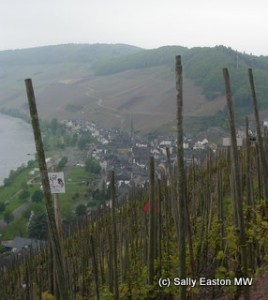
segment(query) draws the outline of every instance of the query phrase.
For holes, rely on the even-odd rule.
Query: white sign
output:
[[[49,172],[48,174],[50,185],[51,193],[65,193],[65,185],[64,176],[63,172],[52,172],[54,173]]]

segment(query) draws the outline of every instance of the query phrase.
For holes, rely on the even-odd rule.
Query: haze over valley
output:
[[[238,115],[251,114],[251,104],[247,78],[247,68],[252,67],[256,74],[256,82],[261,110],[265,111],[268,107],[266,95],[268,83],[268,58],[240,53],[224,46],[195,48],[189,48],[178,46],[168,46],[150,50],[145,50],[134,46],[119,44],[110,45],[106,44],[70,44],[18,50],[0,51],[0,108],[2,112],[23,117],[28,115],[28,107],[23,79],[32,78],[36,95],[39,114],[42,119],[85,119],[95,122],[98,126],[106,128],[115,127],[125,130],[129,128],[131,115],[133,119],[135,130],[142,133],[158,130],[173,130],[175,122],[175,77],[174,64],[176,55],[181,55],[184,69],[184,111],[186,132],[191,128],[195,131],[204,130],[209,126],[224,127],[226,116],[224,89],[222,74],[222,67],[229,67],[233,86],[234,98]]]

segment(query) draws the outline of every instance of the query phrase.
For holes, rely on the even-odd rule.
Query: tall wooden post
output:
[[[250,146],[249,127],[249,123],[248,118],[247,116],[245,120],[246,126],[246,180],[247,200],[247,204],[249,207],[252,206],[253,201],[252,200],[252,184],[251,165],[251,153]],[[254,207],[253,209],[255,210]]]
[[[94,273],[94,277],[96,293],[96,299],[99,300],[100,300],[99,289],[98,272],[98,268],[96,256],[95,251],[95,247],[93,237],[94,236],[90,235],[90,243],[92,254],[92,261]]]
[[[234,191],[233,195],[237,212],[236,213],[238,217],[238,221],[241,258],[241,266],[242,274],[245,278],[247,275],[247,258],[246,239],[244,219],[243,213],[243,209],[242,192],[240,176],[241,176],[240,172],[238,154],[236,135],[235,122],[233,109],[232,98],[229,73],[227,68],[223,68],[223,73],[225,84],[227,105],[229,116],[229,122],[231,137],[231,154],[232,176],[232,181],[234,185]],[[248,289],[245,285],[244,292],[245,290],[245,299],[249,299],[249,294]]]
[[[31,79],[26,79],[25,82],[30,112],[35,142],[38,159],[41,178],[44,193],[46,209],[47,210],[49,230],[54,254],[55,262],[57,273],[57,279],[58,287],[60,295],[60,299],[65,300],[70,299],[69,296],[67,281],[65,277],[64,266],[64,259],[62,256],[61,248],[56,223],[54,211],[53,201],[50,189],[47,167],[45,157],[42,140],[36,103],[34,91]]]
[[[114,292],[114,300],[118,300],[119,298],[118,280],[118,276],[117,257],[117,235],[116,218],[115,214],[116,204],[116,197],[115,182],[115,178],[114,171],[111,171],[111,188],[112,206],[111,210],[112,216],[112,252],[113,258],[112,256],[113,264],[113,268]]]
[[[182,115],[183,107],[183,80],[182,73],[181,56],[176,56],[176,91],[177,113],[177,158],[178,180],[177,187],[178,191],[179,213],[179,273],[179,277],[183,279],[186,278],[186,224],[185,211],[186,213],[185,204],[185,186],[184,163],[183,138],[183,113]],[[182,300],[186,299],[186,286],[180,286],[179,293],[179,299]]]
[[[257,103],[257,99],[255,89],[253,74],[252,69],[248,69],[249,80],[250,84],[252,98],[254,111],[255,120],[256,124],[256,128],[258,145],[259,154],[261,163],[262,171],[262,175],[264,184],[263,184],[265,195],[266,202],[268,202],[268,185],[267,187],[268,179],[268,174],[267,163],[265,157],[265,153],[264,149],[263,140],[260,127],[260,122],[258,108]]]
[[[149,210],[149,233],[148,254],[148,285],[152,285],[154,281],[154,269],[155,249],[155,209],[154,205],[155,201],[155,195],[154,191],[155,187],[154,182],[154,157],[150,157],[149,163],[150,175],[150,189]]]

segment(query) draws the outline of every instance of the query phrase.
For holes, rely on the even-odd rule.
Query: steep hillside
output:
[[[161,166],[161,173],[150,170],[150,187],[131,187],[121,202],[115,195],[119,195],[119,191],[112,182],[102,195],[112,194],[112,208],[108,205],[90,211],[84,216],[70,224],[69,228],[63,227],[64,239],[63,243],[64,251],[58,251],[65,263],[65,275],[66,289],[71,294],[70,299],[130,299],[135,300],[148,299],[157,300],[164,299],[168,300],[179,299],[178,295],[183,293],[187,295],[181,299],[267,299],[267,236],[268,232],[267,213],[267,205],[264,200],[264,191],[261,187],[265,182],[264,176],[258,176],[264,167],[257,162],[261,159],[254,142],[251,146],[238,151],[240,176],[235,180],[232,160],[223,152],[210,156],[206,163],[188,168],[185,177],[185,203],[187,209],[179,211],[176,205],[176,188],[178,184],[174,169],[164,161],[170,172],[165,173]],[[59,289],[65,288],[62,281],[60,286],[52,256],[51,243],[41,245],[34,251],[24,251],[18,254],[12,253],[11,257],[2,255],[0,288],[2,299],[53,299],[58,291],[53,288],[52,282],[56,282]],[[249,184],[240,184],[244,208],[245,239],[242,241],[236,218],[238,214],[234,190],[238,189],[238,183],[245,181]],[[178,223],[178,214],[182,212],[185,223],[184,227]],[[181,239],[179,227],[184,229],[185,239]],[[241,260],[242,253],[246,253],[245,259]],[[154,199],[152,204],[147,199]],[[181,275],[183,266],[185,273]],[[101,203],[99,198],[96,203]]]
[[[245,111],[249,109],[251,101],[250,101],[247,76],[247,69],[250,68],[254,69],[256,80],[256,86],[260,99],[260,105],[264,108],[268,107],[267,95],[268,89],[268,57],[259,57],[238,52],[230,48],[222,46],[217,46],[213,48],[205,47],[198,47],[190,49],[178,46],[166,46],[158,49],[141,51],[123,58],[119,57],[108,62],[103,62],[94,66],[95,74],[100,75],[112,74],[126,70],[135,69],[142,69],[148,67],[159,65],[169,65],[171,68],[174,67],[174,57],[179,54],[182,56],[185,75],[188,78],[194,80],[195,84],[201,87],[205,96],[209,100],[213,100],[224,93],[224,89],[222,71],[222,67],[228,67],[232,77],[232,87],[236,105],[238,107],[244,106]]]
[[[222,46],[211,48],[194,48],[190,49],[178,46],[167,46],[156,49],[146,50],[127,45],[75,45],[68,45],[50,46],[23,50],[5,51],[0,52],[0,110],[17,115],[28,115],[28,110],[23,79],[31,77],[33,81],[41,117],[46,118],[56,117],[60,119],[70,118],[89,119],[104,127],[119,127],[123,129],[129,128],[130,115],[133,116],[135,130],[144,132],[166,127],[169,131],[175,119],[175,75],[174,64],[176,55],[181,54],[184,70],[184,110],[186,126],[186,131],[205,129],[209,126],[225,127],[226,123],[226,117],[224,87],[222,72],[223,67],[229,68],[236,111],[238,118],[251,113],[251,100],[247,75],[247,68],[253,68],[258,99],[261,110],[268,109],[268,58],[255,56],[237,52],[229,48]]]
[[[222,77],[222,68],[227,67],[230,72],[232,83],[232,91],[234,96],[235,104],[239,109],[244,108],[244,112],[248,112],[251,106],[251,102],[248,79],[248,68],[252,68],[255,76],[256,86],[258,93],[260,105],[264,108],[267,108],[268,104],[267,98],[268,86],[268,57],[258,57],[237,52],[229,48],[223,46],[219,46],[214,48],[194,48],[188,51],[184,59],[185,71],[187,76],[195,80],[196,84],[202,86],[204,93],[209,100],[212,100],[220,94],[224,94],[224,87]]]

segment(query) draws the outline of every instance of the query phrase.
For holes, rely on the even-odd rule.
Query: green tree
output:
[[[86,171],[94,174],[100,174],[101,168],[99,163],[96,159],[92,158],[91,158],[87,160],[86,163],[85,167]]]
[[[0,203],[0,212],[3,212],[4,211],[6,207],[4,203]]]
[[[78,135],[76,133],[72,135],[70,143],[70,146],[75,146],[77,143],[78,139]]]
[[[85,149],[86,145],[88,144],[89,140],[86,136],[81,136],[78,141],[78,148],[81,150]]]
[[[28,160],[27,167],[32,168],[34,167],[35,163],[35,161],[34,160],[30,160],[29,162]]]
[[[44,197],[44,195],[42,191],[40,190],[38,190],[34,192],[31,198],[32,202],[38,203],[42,201]]]
[[[11,182],[10,178],[4,178],[3,183],[5,187],[9,186]]]
[[[4,221],[8,224],[14,220],[14,215],[11,213],[13,212],[7,211],[4,213]]]
[[[55,134],[56,134],[57,130],[59,126],[57,119],[53,118],[50,125],[52,133]]]
[[[81,204],[77,206],[75,212],[77,217],[78,216],[86,215],[87,209],[85,205],[83,204]]]
[[[28,228],[28,232],[29,238],[32,238],[42,240],[46,240],[48,237],[48,223],[47,216],[45,213],[41,213],[39,214],[33,214],[30,218]]]
[[[19,198],[19,199],[23,200],[27,199],[30,195],[29,191],[28,190],[24,190],[20,193]]]
[[[81,150],[85,149],[87,145],[88,144],[93,143],[95,139],[92,136],[89,132],[84,132],[79,136],[78,143],[78,148]]]
[[[0,242],[0,254],[5,252],[6,250],[6,249]]]
[[[63,169],[66,165],[67,161],[68,163],[68,159],[65,155],[59,162],[58,164],[58,168],[60,171],[63,170]]]

